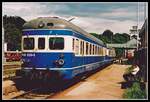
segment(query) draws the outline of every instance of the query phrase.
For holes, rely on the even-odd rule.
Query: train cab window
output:
[[[23,43],[23,49],[26,50],[33,50],[34,48],[34,41],[35,43],[34,38],[24,38]]]
[[[38,49],[45,49],[45,38],[38,38]]]
[[[49,46],[50,50],[60,50],[64,49],[64,38],[60,37],[53,37],[49,38]]]

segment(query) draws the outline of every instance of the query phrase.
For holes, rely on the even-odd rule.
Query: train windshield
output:
[[[34,38],[24,38],[23,47],[24,50],[33,50],[34,48]]]
[[[64,38],[60,37],[53,37],[49,38],[49,48],[52,50],[60,50],[64,49]]]
[[[38,41],[38,49],[45,49],[45,38],[39,38]]]

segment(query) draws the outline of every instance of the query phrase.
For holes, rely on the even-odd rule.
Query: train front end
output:
[[[31,80],[49,80],[54,79],[55,81],[61,79],[65,79],[63,80],[70,79],[71,79],[71,72],[67,70],[68,71],[64,70],[67,68],[71,68],[72,67],[70,63],[72,63],[72,53],[71,48],[68,42],[71,42],[72,39],[71,36],[67,36],[72,34],[71,31],[66,30],[62,29],[57,29],[51,26],[53,26],[54,26],[55,22],[51,23],[53,21],[59,22],[54,19],[53,18],[49,20],[44,19],[40,19],[34,20],[30,22],[25,24],[24,27],[25,27],[22,34],[22,67],[23,77],[27,78]],[[46,26],[50,26],[51,27],[48,27]]]

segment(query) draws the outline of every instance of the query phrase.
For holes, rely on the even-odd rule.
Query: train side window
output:
[[[72,44],[72,48],[74,52],[74,47],[75,39],[73,37]]]
[[[105,55],[107,55],[107,51],[108,49],[105,50]]]
[[[84,55],[84,42],[83,40],[82,47],[83,45],[83,49],[82,52],[83,50],[82,54]]]
[[[96,47],[95,53],[97,56],[97,45]]]
[[[38,38],[38,49],[45,49],[45,38]]]
[[[113,55],[112,54],[112,50],[110,48],[109,52],[109,56]]]
[[[88,42],[86,42],[86,55],[88,55]]]
[[[103,48],[103,56],[105,56],[105,48]]]
[[[101,46],[100,49],[100,55],[103,55],[103,50]]]
[[[98,56],[99,54],[99,46],[97,46],[98,50],[97,51]]]
[[[99,47],[97,45],[97,55],[99,55]]]
[[[94,44],[93,46],[93,56],[94,54]]]
[[[79,52],[79,41],[80,40],[76,39],[75,46],[75,54],[77,54],[78,56]]]
[[[99,55],[101,55],[101,47],[99,47]]]
[[[80,41],[80,55],[82,55],[82,41]]]
[[[91,44],[91,55],[93,55],[93,44]]]
[[[89,52],[90,50],[89,54],[91,55],[92,45],[91,43],[90,45]]]
[[[33,50],[35,46],[35,42],[34,38],[24,38],[23,43],[23,49],[26,50]]]
[[[96,55],[96,46],[94,46],[94,55]]]
[[[102,46],[102,57],[104,54],[104,48]]]
[[[98,55],[100,55],[100,47],[98,47]]]

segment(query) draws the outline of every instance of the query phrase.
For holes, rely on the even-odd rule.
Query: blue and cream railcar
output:
[[[24,24],[24,28],[22,36],[22,59],[23,63],[22,65],[22,69],[25,73],[26,76],[33,78],[37,78],[48,79],[53,77],[54,76],[58,77],[64,80],[69,79],[71,79],[79,74],[99,68],[103,65],[111,62],[112,61],[112,57],[109,52],[110,49],[106,47],[104,43],[98,39],[76,26],[70,22],[63,19],[52,17],[42,17],[35,19],[28,22]]]

